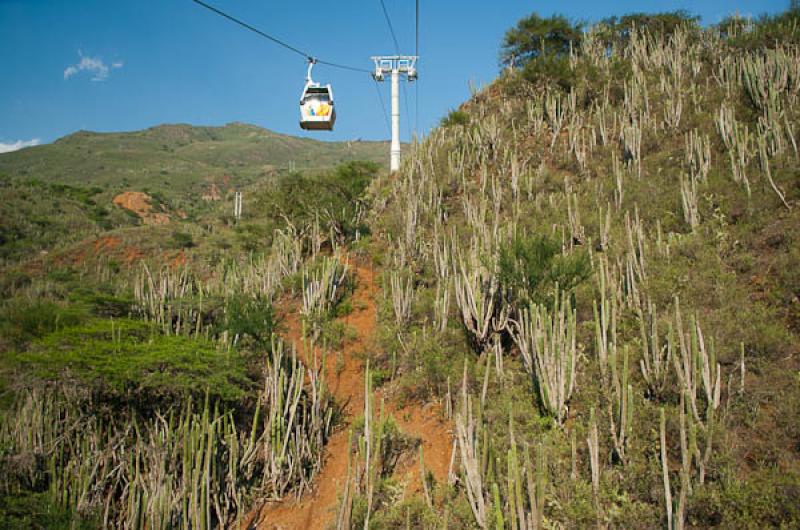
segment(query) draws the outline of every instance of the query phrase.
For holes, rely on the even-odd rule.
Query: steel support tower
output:
[[[390,56],[375,56],[371,57],[375,64],[375,70],[372,75],[376,81],[384,81],[386,74],[390,74],[391,84],[391,136],[390,159],[390,170],[394,172],[400,169],[400,119],[399,96],[399,84],[401,75],[405,75],[407,80],[411,82],[417,80],[417,73],[416,66],[417,56],[392,55]]]

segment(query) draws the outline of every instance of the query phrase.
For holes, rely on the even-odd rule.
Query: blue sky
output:
[[[0,0],[0,151],[35,142],[48,142],[80,129],[107,131],[135,130],[163,123],[218,125],[240,120],[280,132],[332,140],[388,138],[388,131],[373,81],[369,76],[321,66],[315,67],[315,79],[333,84],[339,116],[334,133],[303,133],[297,124],[298,100],[305,74],[304,59],[185,0],[107,1]],[[621,0],[611,3],[583,0],[569,2],[502,0],[421,0],[420,83],[407,85],[409,108],[402,111],[401,130],[405,141],[414,125],[417,93],[419,100],[418,130],[427,131],[446,113],[468,97],[470,82],[480,85],[496,77],[499,44],[505,31],[531,11],[546,15],[559,13],[584,22],[634,11],[654,12],[682,8],[702,16],[705,24],[715,23],[729,13],[757,14],[784,10],[789,0],[711,0],[694,2],[663,0]],[[395,53],[379,0],[336,0],[318,3],[277,0],[208,0],[211,4],[322,59],[371,69],[370,55]],[[384,0],[395,27],[402,53],[414,53],[414,0]],[[379,85],[385,104],[389,104],[389,85]]]

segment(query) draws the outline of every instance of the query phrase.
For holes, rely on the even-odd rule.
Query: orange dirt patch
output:
[[[136,247],[132,246],[125,246],[123,253],[123,257],[124,261],[128,264],[144,259],[146,255],[142,250]]]
[[[151,197],[147,194],[142,192],[126,191],[115,196],[112,200],[113,204],[133,212],[141,218],[144,224],[158,225],[170,223],[170,218],[166,213],[160,212],[153,212],[153,207],[151,203]]]
[[[184,250],[180,250],[175,256],[168,260],[168,262],[171,268],[176,268],[184,266],[187,262],[187,258],[186,254]]]
[[[95,254],[112,251],[118,247],[121,243],[121,238],[114,236],[105,236],[107,237],[102,237],[96,240],[93,245]]]
[[[262,505],[248,517],[247,528],[257,528],[261,530],[325,529],[335,520],[338,497],[345,484],[350,449],[348,445],[348,429],[355,417],[362,413],[364,405],[364,367],[358,354],[372,343],[377,320],[375,276],[372,268],[349,263],[357,278],[357,287],[353,297],[354,311],[345,317],[345,323],[357,332],[357,338],[346,344],[339,353],[315,351],[317,358],[326,357],[326,384],[336,399],[344,408],[344,422],[328,441],[323,466],[314,481],[314,489],[299,500],[289,496],[281,502]],[[393,414],[404,432],[419,439],[423,447],[426,470],[430,470],[438,482],[446,481],[453,435],[450,428],[443,420],[438,404],[412,404],[400,409],[387,400],[385,409]],[[403,469],[397,468],[394,473],[406,483],[406,494],[413,494],[422,490],[418,458],[416,454],[408,458]],[[296,346],[301,354],[308,356],[311,352],[304,352],[299,314],[296,310],[284,316],[288,331],[287,336]],[[375,402],[380,403],[382,394],[379,390],[375,395]]]

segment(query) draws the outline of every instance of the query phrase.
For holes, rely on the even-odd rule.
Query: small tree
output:
[[[572,22],[562,15],[556,15],[546,18],[534,13],[519,21],[515,27],[506,32],[502,45],[500,61],[504,67],[516,62],[523,65],[533,59],[553,55],[562,57],[568,54],[571,46],[576,49],[582,37],[583,24]]]

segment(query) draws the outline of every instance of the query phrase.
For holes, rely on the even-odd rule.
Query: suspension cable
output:
[[[419,57],[419,42],[420,26],[419,22],[420,16],[420,0],[416,0],[415,5],[415,56]],[[416,135],[418,135],[419,109],[419,77],[414,85],[415,95],[415,117],[414,130]]]
[[[381,5],[385,20],[388,26],[394,45],[396,54],[400,56],[400,48],[392,22],[385,4],[384,0],[380,0]],[[409,113],[408,95],[405,83],[403,83],[402,88],[407,117],[408,117]],[[411,130],[410,123],[407,123],[407,132],[410,138],[411,136]]]
[[[295,47],[244,22],[206,3],[201,0],[191,0],[195,3],[245,28],[289,50],[302,56],[308,60],[314,60],[320,64],[324,64],[328,66],[357,72],[368,73],[372,72],[365,69],[320,59]]]
[[[391,137],[391,128],[384,100],[377,81],[373,79],[373,81],[379,101],[382,113],[389,137]]]
[[[384,17],[386,21],[392,37],[394,44],[396,53],[399,55],[399,46],[397,38],[386,7],[384,1],[385,0],[379,0],[383,11]]]

